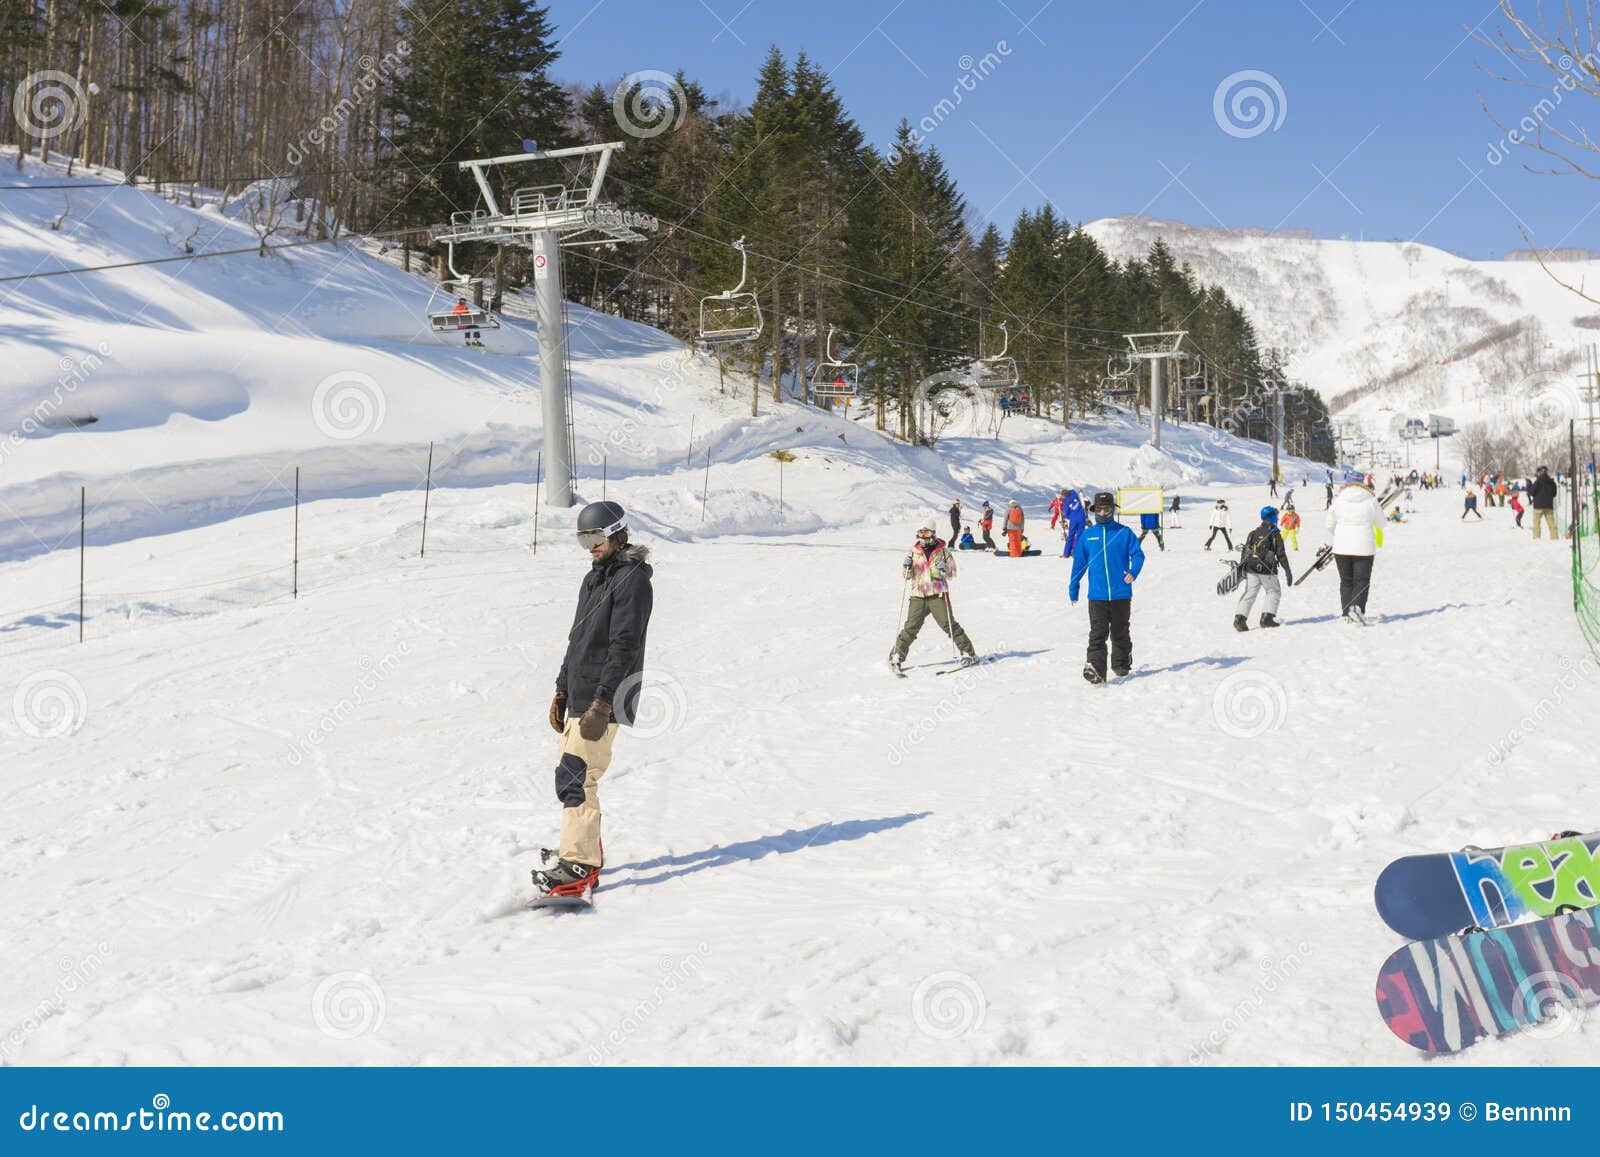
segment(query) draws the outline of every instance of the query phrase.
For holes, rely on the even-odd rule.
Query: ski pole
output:
[[[947,613],[947,635],[952,647],[953,657],[959,662],[961,655],[954,639],[955,621],[948,588],[943,595]]]

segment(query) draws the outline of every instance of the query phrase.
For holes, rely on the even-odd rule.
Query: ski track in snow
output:
[[[1331,568],[1285,595],[1283,630],[1235,635],[1196,526],[1172,531],[1136,588],[1134,676],[1095,689],[1079,678],[1087,613],[1066,603],[1064,560],[961,557],[956,613],[992,664],[936,680],[950,645],[929,623],[903,682],[885,670],[901,528],[656,544],[657,609],[648,646],[653,737],[624,733],[602,791],[610,861],[594,913],[526,912],[528,864],[557,821],[546,705],[584,558],[563,539],[533,554],[415,560],[271,605],[164,621],[26,657],[71,671],[91,707],[75,736],[41,741],[6,728],[8,836],[0,848],[0,900],[21,966],[0,1005],[0,1023],[27,1023],[73,962],[105,944],[103,965],[7,1054],[16,1063],[1406,1063],[1420,1059],[1383,1026],[1372,1001],[1376,969],[1395,942],[1371,908],[1371,883],[1393,856],[1584,827],[1596,804],[1568,735],[1594,712],[1594,688],[1583,685],[1498,766],[1488,756],[1514,719],[1554,692],[1559,663],[1583,654],[1561,592],[1566,550],[1511,531],[1508,511],[1463,527],[1451,492],[1426,496],[1380,554],[1367,630],[1339,623]],[[1600,1031],[1588,1024],[1561,1039],[1486,1042],[1459,1063],[1578,1062]],[[1298,563],[1314,551],[1321,517],[1312,502]],[[1237,487],[1236,510],[1262,500]]]

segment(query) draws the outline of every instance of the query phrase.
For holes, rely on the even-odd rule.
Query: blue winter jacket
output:
[[[1132,598],[1132,586],[1123,577],[1126,572],[1138,577],[1145,557],[1134,532],[1128,527],[1114,520],[1105,524],[1095,523],[1088,526],[1078,538],[1073,553],[1073,563],[1069,586],[1069,596],[1074,603],[1079,597],[1080,581],[1088,573],[1088,598],[1093,601],[1124,600]]]

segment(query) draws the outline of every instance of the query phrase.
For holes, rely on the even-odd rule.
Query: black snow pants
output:
[[[1117,675],[1124,675],[1131,669],[1131,599],[1089,600],[1088,609],[1090,628],[1086,660],[1103,678],[1107,670],[1107,640],[1110,639],[1110,667]]]
[[[1335,555],[1335,561],[1340,579],[1341,613],[1348,613],[1352,606],[1365,613],[1374,560],[1372,555]]]

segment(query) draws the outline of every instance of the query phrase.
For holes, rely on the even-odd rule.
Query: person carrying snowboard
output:
[[[1218,499],[1211,514],[1209,524],[1211,532],[1203,548],[1208,551],[1212,549],[1212,543],[1219,532],[1223,537],[1227,547],[1231,552],[1233,548],[1230,535],[1231,529],[1231,520],[1226,502],[1222,499]]]
[[[1158,548],[1164,552],[1163,530],[1161,524],[1161,517],[1159,513],[1142,513],[1140,517],[1140,531],[1138,540],[1141,545],[1147,535],[1153,533],[1158,544]]]
[[[1465,495],[1463,512],[1460,520],[1464,520],[1468,514],[1476,515],[1481,522],[1482,516],[1478,509],[1478,497],[1476,492],[1472,490],[1468,490]]]
[[[652,569],[648,562],[648,548],[629,544],[625,511],[617,502],[595,502],[584,507],[577,520],[577,540],[594,560],[580,587],[576,611],[549,711],[549,724],[561,737],[554,779],[556,795],[562,806],[560,848],[541,850],[539,866],[532,871],[533,884],[546,896],[584,898],[598,885],[603,860],[598,782],[609,766],[619,726],[631,726],[636,716],[642,680],[646,635],[653,607]],[[579,706],[579,713],[568,715],[568,701]]]
[[[1107,668],[1107,643],[1110,639],[1110,669],[1120,677],[1128,674],[1132,665],[1130,624],[1131,617],[1132,586],[1143,567],[1144,553],[1131,529],[1115,520],[1115,498],[1110,492],[1098,492],[1091,503],[1094,521],[1076,540],[1069,584],[1069,601],[1076,607],[1083,577],[1088,576],[1089,621],[1090,627],[1083,677],[1092,684],[1105,683]]]
[[[1350,482],[1342,488],[1326,518],[1326,526],[1333,536],[1332,546],[1340,580],[1341,612],[1346,621],[1356,625],[1365,625],[1365,613],[1376,549],[1383,544],[1382,511],[1370,488],[1359,482]]]
[[[1010,503],[1005,525],[1005,531],[1008,542],[1008,552],[1011,557],[1021,557],[1023,548],[1021,544],[1025,521],[1024,514],[1019,502],[1013,498]]]
[[[1281,566],[1286,585],[1293,585],[1292,573],[1279,526],[1279,511],[1270,505],[1260,510],[1260,524],[1250,532],[1241,548],[1240,566],[1244,573],[1244,586],[1233,621],[1234,628],[1241,633],[1248,630],[1248,618],[1258,594],[1264,596],[1259,626],[1263,628],[1273,628],[1281,625],[1276,616],[1282,593],[1277,574]]]
[[[898,673],[926,618],[931,614],[935,622],[953,640],[961,655],[961,666],[969,666],[976,662],[975,651],[966,633],[954,618],[949,599],[949,582],[956,574],[955,560],[944,542],[936,537],[936,520],[931,517],[918,528],[916,541],[902,563],[902,577],[913,585],[908,600],[907,617],[890,653],[889,664]]]
[[[1302,521],[1300,516],[1291,503],[1286,502],[1283,507],[1281,517],[1279,521],[1282,535],[1292,550],[1298,551],[1298,537],[1297,533]]]
[[[992,530],[994,515],[992,505],[985,500],[982,505],[982,515],[980,521],[980,525],[985,549],[992,551],[997,551],[998,547],[992,536]]]
[[[1075,545],[1087,522],[1087,515],[1082,501],[1076,489],[1069,489],[1063,504],[1062,519],[1064,542],[1062,554],[1064,558],[1071,558]]]

